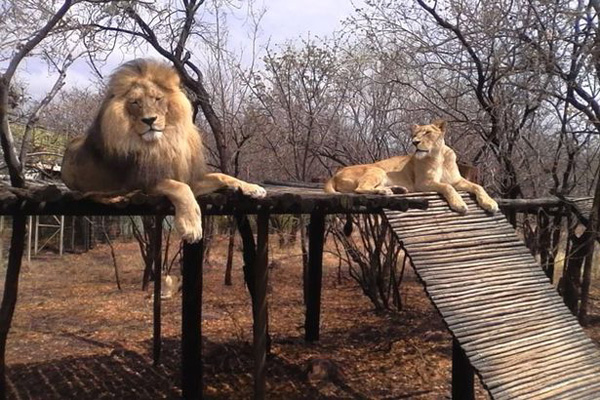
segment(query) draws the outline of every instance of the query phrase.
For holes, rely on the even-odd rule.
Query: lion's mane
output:
[[[194,124],[191,104],[182,89],[179,75],[171,66],[155,60],[139,59],[124,64],[115,71],[108,83],[106,94],[94,122],[87,133],[85,146],[109,168],[123,175],[114,178],[123,179],[123,189],[150,189],[161,179],[173,179],[190,184],[206,172],[201,135]],[[131,117],[127,111],[126,96],[132,87],[150,82],[160,88],[168,104],[163,138],[150,145],[141,141],[133,131]]]

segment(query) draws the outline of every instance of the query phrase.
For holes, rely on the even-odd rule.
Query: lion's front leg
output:
[[[471,182],[463,178],[459,181],[453,185],[457,190],[463,190],[476,195],[476,198],[479,205],[485,210],[492,213],[496,213],[499,208],[497,202],[493,200],[481,186]]]
[[[170,179],[166,179],[159,182],[156,187],[152,190],[153,193],[167,196],[175,207],[175,225],[177,230],[181,235],[183,240],[190,242],[194,242],[199,241],[202,237],[202,232],[201,210],[190,187],[184,183]]]
[[[440,194],[442,194],[447,201],[451,209],[461,214],[465,214],[468,210],[468,206],[467,205],[455,189],[455,188],[448,184],[437,182],[427,182],[427,183],[419,185],[418,189],[424,191],[434,191]]]
[[[210,193],[223,188],[229,188],[239,190],[245,195],[255,198],[264,198],[267,192],[264,188],[258,185],[246,182],[222,173],[208,173],[202,177],[202,179],[192,184],[192,189],[195,195],[202,195]]]

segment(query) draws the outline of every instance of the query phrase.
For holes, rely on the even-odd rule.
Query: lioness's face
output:
[[[162,136],[166,126],[167,102],[166,97],[160,87],[150,82],[145,82],[134,85],[126,95],[126,111],[130,116],[133,133],[137,134],[143,141],[152,142],[159,140]]]
[[[423,158],[430,154],[434,151],[439,149],[443,146],[444,142],[443,140],[445,132],[445,121],[438,121],[427,125],[413,125],[412,130],[412,143],[415,147],[415,157],[419,158]]]

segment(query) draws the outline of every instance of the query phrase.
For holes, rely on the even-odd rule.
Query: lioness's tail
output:
[[[324,191],[327,193],[338,193],[335,187],[334,181],[334,177],[332,177],[325,183],[324,187]]]

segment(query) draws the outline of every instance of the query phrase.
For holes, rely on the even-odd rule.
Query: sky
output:
[[[290,41],[298,41],[311,36],[330,37],[334,31],[339,30],[342,26],[342,21],[350,15],[355,8],[354,4],[359,3],[363,0],[257,0],[256,4],[260,7],[262,5],[266,10],[260,25],[258,44],[262,48],[268,44],[273,45]],[[50,89],[54,82],[56,76],[47,69],[46,65],[35,59],[30,59],[20,68],[18,77],[22,81],[27,82],[29,95],[36,99],[41,98]],[[248,32],[249,28],[244,7],[228,18],[230,45],[232,49],[238,51],[248,49],[251,44]],[[78,61],[69,69],[66,83],[67,87],[87,87],[93,85],[92,76],[88,65],[83,61]],[[155,56],[152,51],[146,50],[148,54],[113,54],[102,73],[107,74],[122,62],[132,58],[147,55]]]

